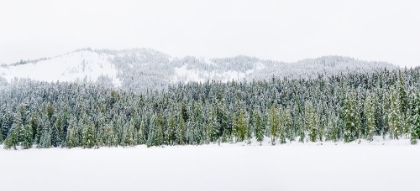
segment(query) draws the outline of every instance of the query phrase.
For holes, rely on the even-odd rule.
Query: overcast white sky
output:
[[[36,0],[0,0],[0,63],[16,62],[21,59],[33,59],[43,57],[49,57],[72,51],[76,49],[89,47],[97,49],[104,48],[111,49],[152,48],[170,55],[180,57],[187,55],[202,57],[223,57],[241,55],[246,55],[281,61],[296,61],[301,59],[318,57],[326,55],[343,55],[365,60],[381,60],[404,66],[420,65],[420,1],[398,0],[391,1],[381,0],[315,0],[184,0],[180,1],[172,0],[113,0]]]

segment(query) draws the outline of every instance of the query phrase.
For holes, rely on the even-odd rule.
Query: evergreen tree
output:
[[[272,105],[269,111],[268,116],[268,121],[267,125],[268,129],[268,132],[270,132],[271,138],[271,144],[274,145],[276,144],[276,140],[278,136],[278,128],[279,124],[278,113],[277,113],[275,105]]]
[[[406,114],[408,107],[408,101],[407,94],[405,90],[404,80],[402,76],[401,70],[398,70],[398,86],[397,84],[398,89],[398,93],[399,105],[400,113]]]
[[[401,133],[401,116],[400,111],[399,104],[394,91],[392,88],[391,90],[390,109],[388,115],[388,124],[390,131],[390,137],[394,139],[399,139],[399,137]]]
[[[316,142],[318,135],[318,121],[317,117],[318,117],[314,112],[312,108],[311,104],[307,103],[305,105],[305,127],[309,132],[309,138],[311,142]]]
[[[354,106],[353,96],[349,96],[347,93],[346,96],[344,100],[343,116],[344,126],[344,140],[345,142],[349,142],[354,141],[357,137],[357,129],[359,129],[358,124],[358,114],[355,104]]]
[[[145,144],[146,142],[146,122],[143,118],[140,123],[139,128],[137,134],[137,138],[138,144]]]
[[[133,146],[137,145],[137,132],[135,128],[134,120],[132,118],[130,122],[129,121],[129,126],[126,131],[125,144],[127,146]]]
[[[255,131],[255,135],[256,139],[259,143],[261,145],[264,138],[264,133],[265,135],[264,128],[262,118],[260,113],[259,110],[253,112],[254,116],[254,120],[255,124],[254,123]]]
[[[376,131],[375,113],[375,108],[373,105],[371,96],[368,96],[365,101],[364,106],[364,114],[366,117],[366,139],[370,141],[374,140],[373,139],[373,135],[374,135]]]
[[[152,125],[153,125],[150,131],[147,143],[148,146],[158,146],[162,145],[164,140],[163,137],[163,132],[164,122],[163,118],[162,113],[158,113],[156,120],[153,121]]]
[[[210,140],[211,142],[215,142],[219,139],[220,131],[220,125],[217,120],[217,111],[212,112],[210,114],[210,120],[209,124],[211,129],[210,130]]]
[[[95,145],[94,128],[92,124],[89,124],[83,131],[83,147],[86,148],[93,148]]]
[[[171,116],[169,120],[168,127],[166,134],[167,136],[166,135],[168,145],[174,145],[176,138],[176,136],[175,121],[174,117]]]
[[[71,148],[79,146],[79,140],[78,140],[76,127],[73,127],[69,128],[66,139],[68,149],[69,148]]]
[[[339,140],[340,134],[340,129],[338,123],[338,117],[334,114],[330,113],[329,116],[326,132],[326,140],[329,141],[337,142]]]
[[[29,123],[27,124],[26,124],[24,128],[22,130],[22,134],[20,135],[22,138],[22,142],[21,144],[24,149],[28,149],[32,147],[33,141],[33,134],[31,125]]]
[[[413,144],[417,144],[418,141],[417,141],[420,137],[420,96],[418,90],[413,97],[412,102],[410,105],[414,107],[411,114],[411,128],[410,135],[411,143]]]
[[[10,130],[8,135],[4,142],[4,148],[9,149],[13,148],[14,149],[16,150],[18,145],[19,145],[19,131],[20,131],[18,126],[16,125],[14,125]]]
[[[241,142],[245,140],[248,127],[247,128],[248,121],[243,110],[241,108],[237,113],[234,119],[234,123],[233,128],[234,134],[239,142]]]
[[[290,130],[292,127],[292,121],[290,113],[290,110],[286,108],[285,110],[281,109],[280,111],[281,117],[280,115],[280,120],[279,127],[280,125],[280,130],[279,134],[280,144],[285,144],[286,142],[286,138],[287,136],[292,134],[291,130]],[[289,140],[291,140],[294,138],[290,138],[289,136]]]
[[[177,138],[178,142],[180,145],[184,145],[185,143],[185,126],[184,119],[181,115],[181,117],[179,117],[179,121],[177,134]]]

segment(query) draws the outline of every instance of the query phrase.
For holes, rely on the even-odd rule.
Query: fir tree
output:
[[[20,135],[22,138],[22,142],[21,144],[24,149],[28,149],[32,147],[33,141],[33,134],[31,125],[29,123],[27,124],[26,124],[24,128],[22,130],[22,134]]]
[[[19,131],[20,131],[18,126],[14,125],[10,130],[8,135],[4,142],[4,148],[9,149],[13,148],[14,149],[16,150],[18,145],[19,145]]]
[[[271,144],[274,145],[276,144],[276,140],[278,136],[278,128],[279,124],[278,113],[277,113],[275,105],[272,105],[269,111],[268,116],[268,121],[267,126],[271,136]]]
[[[184,145],[185,143],[185,127],[184,118],[181,116],[179,119],[178,129],[177,134],[177,138],[178,142],[180,145]]]
[[[70,128],[69,128],[66,139],[68,149],[69,148],[77,147],[79,144],[79,140],[78,140],[76,127],[72,127]]]
[[[345,142],[349,142],[354,141],[357,137],[358,121],[359,119],[357,115],[358,115],[356,108],[355,104],[354,106],[353,96],[349,96],[347,93],[346,96],[344,100],[343,116],[344,126],[344,140]]]
[[[400,113],[406,114],[408,107],[408,103],[407,94],[405,90],[405,86],[403,77],[401,71],[402,70],[398,70],[398,86],[397,84],[398,90],[399,107]]]
[[[411,143],[413,144],[417,144],[417,140],[420,138],[420,97],[419,92],[416,92],[414,96],[413,94],[413,100],[411,104],[414,108],[411,113],[411,126],[410,135]]]
[[[264,133],[265,135],[264,128],[262,118],[260,113],[259,110],[253,112],[254,116],[254,120],[255,124],[254,123],[255,131],[255,135],[256,139],[259,143],[261,145],[264,138]]]
[[[166,136],[168,145],[174,145],[175,139],[176,141],[176,137],[175,134],[176,136],[175,122],[175,118],[171,116],[168,123],[168,128],[166,132]]]
[[[399,139],[399,137],[401,133],[401,115],[398,101],[396,97],[395,93],[393,89],[391,89],[390,109],[388,115],[388,124],[390,131],[390,137],[394,139]]]
[[[86,148],[93,148],[95,145],[94,128],[92,124],[90,124],[84,129],[83,134],[83,147]]]
[[[376,131],[375,113],[375,108],[373,105],[371,96],[368,96],[365,101],[364,106],[364,114],[366,117],[366,139],[370,141],[374,140],[373,139],[373,135],[374,135]]]

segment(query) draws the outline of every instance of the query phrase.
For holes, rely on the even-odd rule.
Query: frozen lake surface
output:
[[[21,191],[25,190],[38,191],[68,191],[97,190],[103,191],[126,190],[174,190],[193,191],[204,190],[208,191],[247,190],[251,191],[260,190],[321,190],[325,191],[350,190],[371,190],[392,191],[413,190],[418,189],[418,181],[420,166],[420,147],[406,144],[370,145],[372,144],[327,144],[321,145],[311,144],[295,144],[276,146],[247,146],[223,144],[222,146],[213,145],[195,146],[176,146],[148,148],[141,146],[132,148],[66,149],[57,148],[21,150],[17,151],[0,149],[0,184],[1,190]]]

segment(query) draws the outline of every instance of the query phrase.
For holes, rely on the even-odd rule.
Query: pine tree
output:
[[[33,141],[33,134],[31,125],[29,123],[27,124],[26,124],[24,128],[22,130],[22,134],[20,135],[22,138],[22,142],[21,144],[24,149],[28,149],[32,147]]]
[[[344,102],[343,114],[344,128],[344,140],[345,142],[349,142],[354,141],[357,137],[357,129],[359,129],[358,124],[358,119],[359,121],[358,115],[357,108],[356,110],[356,105],[354,105],[353,96],[349,96],[347,93]]]
[[[401,133],[401,120],[399,104],[395,94],[394,89],[391,89],[390,109],[388,115],[388,124],[390,131],[390,137],[394,139],[399,139],[399,137]]]
[[[181,117],[179,117],[179,121],[177,134],[177,138],[178,142],[180,145],[184,145],[185,143],[185,126],[184,119],[181,115]]]
[[[248,121],[243,110],[241,109],[239,109],[239,110],[235,116],[234,117],[233,132],[237,139],[237,141],[241,142],[245,140],[248,127],[247,128]]]
[[[311,142],[315,142],[317,141],[318,133],[318,121],[317,117],[318,117],[314,112],[312,108],[311,104],[307,103],[305,105],[305,127],[309,132],[309,138]]]
[[[9,132],[8,136],[7,137],[4,142],[4,148],[9,149],[13,148],[14,149],[16,150],[18,145],[19,145],[19,131],[20,131],[18,126],[17,125],[13,125]]]
[[[402,76],[401,70],[398,70],[398,91],[399,107],[400,113],[406,114],[408,107],[408,103],[407,94],[405,90],[404,80]]]
[[[79,145],[79,140],[78,140],[76,127],[72,127],[70,128],[69,128],[66,139],[67,144],[67,148],[71,148],[76,147]]]
[[[210,117],[210,121],[209,123],[211,128],[210,131],[210,141],[213,142],[217,142],[215,141],[219,140],[220,129],[220,125],[217,120],[217,110],[213,112],[212,111],[209,117]]]
[[[47,112],[49,120],[52,120],[52,117],[54,114],[55,109],[53,105],[50,103],[47,107]]]
[[[83,134],[83,147],[86,148],[93,148],[95,146],[94,129],[93,124],[90,124],[84,129]]]
[[[264,138],[264,133],[265,135],[264,128],[262,118],[259,110],[253,112],[254,116],[254,120],[255,124],[254,123],[255,131],[255,136],[260,145],[261,145]]]
[[[332,113],[328,115],[330,116],[329,117],[326,132],[326,140],[329,141],[337,142],[340,136],[340,129],[338,123],[338,117],[334,114]]]
[[[144,119],[142,119],[140,123],[139,128],[137,134],[137,138],[138,144],[145,144],[146,142],[146,123]]]
[[[22,140],[22,136],[24,131],[24,127],[22,123],[22,112],[18,111],[17,111],[14,116],[14,118],[13,123],[8,135],[5,140],[4,142],[6,150],[12,148],[16,150]]]
[[[290,111],[287,109],[280,109],[280,114],[279,127],[280,125],[279,134],[280,144],[285,144],[286,142],[286,137],[288,133],[291,133],[288,131],[291,127],[291,120]]]
[[[277,113],[275,105],[272,105],[269,111],[268,116],[268,121],[267,126],[271,136],[271,144],[274,145],[276,144],[276,140],[278,136],[278,128],[279,124],[278,113]]]
[[[417,141],[420,137],[420,96],[418,90],[413,97],[412,102],[410,105],[414,107],[411,114],[411,127],[410,134],[411,144],[417,144],[418,141]]]
[[[371,96],[369,95],[366,99],[364,105],[364,114],[366,117],[366,136],[365,138],[370,141],[374,140],[373,139],[373,135],[374,135],[376,131],[375,113],[375,108],[373,105]]]
[[[134,120],[132,119],[131,119],[128,125],[128,128],[126,128],[125,145],[128,146],[135,146],[137,143],[137,132],[135,128]]]
[[[155,121],[155,127],[154,125],[155,130],[154,135],[155,135],[154,146],[158,146],[162,145],[164,140],[163,138],[164,120],[162,114],[163,113],[158,113],[157,118]]]
[[[166,132],[167,137],[166,135],[168,145],[174,145],[174,143],[176,139],[175,135],[176,131],[175,126],[175,121],[174,117],[170,117],[168,125],[168,128]]]

